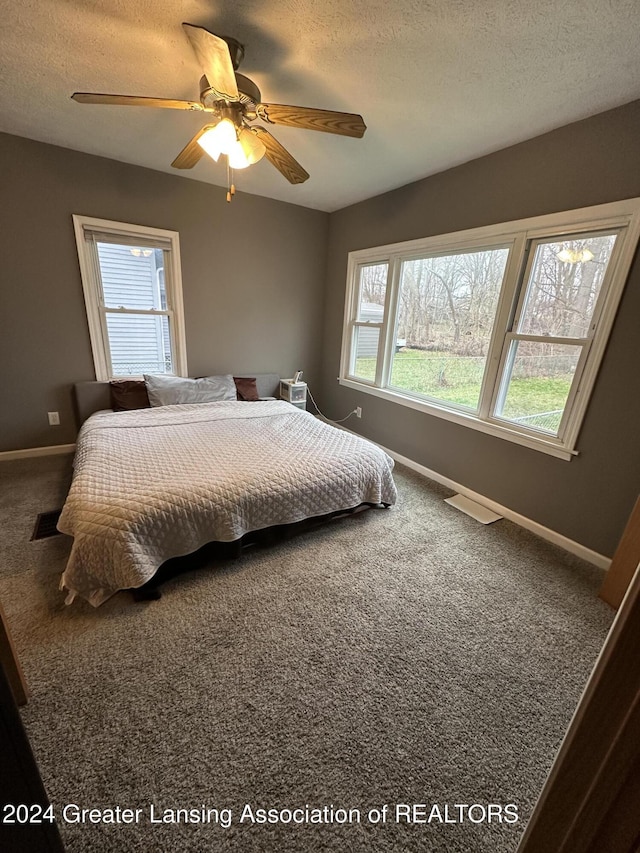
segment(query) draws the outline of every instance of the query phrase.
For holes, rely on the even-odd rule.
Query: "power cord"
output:
[[[323,414],[317,405],[314,398],[308,385],[307,386],[307,392],[310,399],[318,414],[324,419],[332,423],[341,423],[345,421],[349,418],[357,413],[356,409],[352,410],[348,415],[341,419],[337,420],[332,420]]]

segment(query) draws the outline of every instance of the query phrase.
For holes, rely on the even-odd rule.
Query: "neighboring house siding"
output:
[[[379,336],[380,332],[378,328],[371,328],[361,327],[358,334],[358,339],[356,357],[363,358],[376,357],[377,355]],[[360,305],[359,314],[359,319],[365,321],[373,321],[380,324],[383,320],[384,306],[374,303],[364,303]],[[405,339],[396,339],[396,350],[405,345]]]
[[[374,328],[370,329],[364,328],[359,329],[356,358],[376,357],[377,353],[379,337],[379,328]],[[384,306],[373,303],[364,303],[360,305],[359,314],[359,319],[366,321],[382,322],[384,309]]]
[[[147,309],[159,306],[155,293],[155,255],[135,257],[131,252],[131,248],[127,246],[104,243],[98,243],[98,249],[100,260],[103,287],[106,303],[112,307],[142,308]]]
[[[125,307],[131,309],[141,309],[162,308],[157,269],[163,265],[162,250],[156,249],[148,256],[133,256],[130,246],[100,243],[98,247],[105,304],[110,307]],[[136,375],[145,372],[167,372],[167,357],[170,352],[168,323],[159,317],[109,314],[107,320],[112,362],[116,375]]]

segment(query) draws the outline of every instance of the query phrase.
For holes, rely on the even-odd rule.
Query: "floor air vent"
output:
[[[503,516],[497,514],[486,507],[462,495],[458,494],[444,500],[449,504],[483,524],[489,524],[494,522],[503,518]]]
[[[60,534],[56,526],[62,510],[56,510],[38,514],[32,536],[30,541],[42,539]]]

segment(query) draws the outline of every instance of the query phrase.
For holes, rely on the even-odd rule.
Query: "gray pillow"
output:
[[[198,379],[191,379],[167,375],[150,375],[145,374],[144,378],[150,403],[152,407],[167,405],[189,403],[201,403],[219,401],[233,401],[237,400],[235,384],[232,375],[211,376]]]

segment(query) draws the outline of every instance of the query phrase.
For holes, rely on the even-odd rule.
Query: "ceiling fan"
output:
[[[257,118],[270,125],[281,125],[360,138],[367,128],[360,115],[312,108],[262,103],[260,89],[254,82],[236,71],[244,56],[244,46],[232,38],[218,36],[199,26],[183,23],[183,27],[205,76],[201,80],[200,101],[190,101],[122,95],[75,92],[71,97],[78,103],[122,105],[197,111],[207,114],[213,120],[198,131],[170,165],[178,169],[192,169],[207,151],[216,161],[221,154],[226,154],[230,168],[243,168],[256,162],[264,156],[292,184],[303,183],[310,175],[265,127],[251,125]]]

